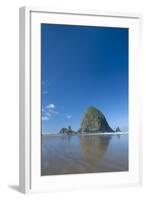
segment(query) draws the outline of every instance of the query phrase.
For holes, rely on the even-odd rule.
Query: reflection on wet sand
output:
[[[79,136],[81,149],[82,151],[83,156],[85,160],[91,164],[96,164],[97,161],[100,160],[106,151],[108,147],[109,142],[112,136],[110,135],[96,136],[90,135],[92,136]]]
[[[116,135],[81,135],[67,136],[65,135],[61,136],[53,135],[55,136],[44,135],[42,136],[41,157],[41,175],[69,174],[84,173],[107,172],[124,171],[128,171],[128,135],[121,135],[120,137]]]

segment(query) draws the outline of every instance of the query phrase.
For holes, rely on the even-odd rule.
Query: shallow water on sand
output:
[[[52,136],[46,135],[42,135],[41,156],[41,175],[69,174],[84,173],[107,172],[128,171],[128,135],[126,134],[115,135],[114,133],[110,135],[74,135],[70,136],[62,135],[57,136],[57,135]]]

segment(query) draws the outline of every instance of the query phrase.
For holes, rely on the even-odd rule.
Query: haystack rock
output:
[[[109,125],[103,113],[95,107],[92,106],[88,108],[84,115],[83,119],[81,123],[81,126],[79,130],[79,133],[83,134],[86,133],[90,134],[91,133],[98,133],[102,132],[100,133],[109,132],[114,132],[110,126]]]

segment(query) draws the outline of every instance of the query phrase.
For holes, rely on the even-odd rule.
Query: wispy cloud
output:
[[[51,113],[46,111],[45,114],[47,117],[51,117]]]
[[[51,103],[43,107],[42,108],[42,120],[44,121],[52,119],[50,118],[57,115],[59,115],[68,119],[68,120],[72,118],[72,115],[71,114],[61,113],[56,110],[56,105],[52,103]]]
[[[55,107],[55,105],[53,104],[49,104],[45,107],[49,109],[54,109]]]
[[[42,120],[45,121],[49,120],[50,118],[46,116],[42,116]]]
[[[48,110],[50,114],[54,114],[58,115],[60,113],[58,111],[51,109]]]
[[[55,104],[51,103],[52,104],[49,104],[42,108],[42,120],[49,120],[53,115],[57,115],[60,113],[54,109],[56,108]]]
[[[45,121],[50,120],[51,114],[44,108],[42,108],[42,120]]]
[[[71,119],[72,117],[72,115],[67,115],[67,117],[66,115],[67,119]]]

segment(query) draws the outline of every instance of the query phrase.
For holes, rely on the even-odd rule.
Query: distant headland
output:
[[[62,128],[59,132],[59,134],[65,134],[69,135],[76,134],[84,134],[101,133],[105,133],[120,132],[120,128],[118,126],[115,131],[110,127],[104,115],[100,110],[93,106],[90,106],[85,113],[81,122],[81,124],[79,130],[77,131],[72,130],[71,126],[70,126],[67,128]]]

